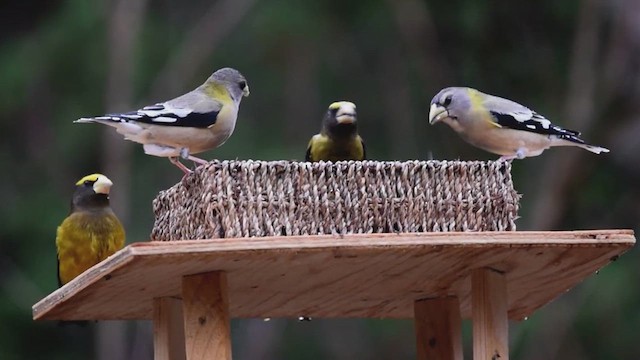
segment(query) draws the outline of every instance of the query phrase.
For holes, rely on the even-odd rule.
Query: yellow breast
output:
[[[58,228],[56,242],[58,257],[58,273],[60,285],[65,284],[85,271],[114,253],[123,247],[125,242],[125,232],[120,222],[114,214],[110,212],[101,212],[97,214],[75,213],[66,218]]]
[[[348,141],[340,142],[335,141],[326,136],[320,135],[315,135],[311,140],[309,144],[310,157],[311,161],[334,161],[359,160],[363,160],[364,156],[364,150],[361,138],[358,136]]]

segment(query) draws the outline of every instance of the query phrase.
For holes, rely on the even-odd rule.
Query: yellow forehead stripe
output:
[[[346,105],[348,105],[354,108],[356,107],[354,103],[347,101],[340,101],[336,102],[333,102],[333,103],[329,105],[329,109],[332,110],[338,109],[343,106]]]
[[[104,176],[104,175],[97,173],[93,173],[95,174],[88,175],[80,179],[76,184],[77,185],[81,185],[86,181],[95,182],[97,181],[99,176]]]

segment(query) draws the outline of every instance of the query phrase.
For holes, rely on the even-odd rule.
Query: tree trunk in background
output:
[[[220,0],[215,2],[201,18],[187,33],[185,38],[161,71],[150,89],[150,97],[159,101],[166,98],[175,96],[184,90],[187,82],[197,74],[199,70],[219,45],[238,25],[255,4],[256,0]],[[217,69],[212,66],[211,73]],[[223,66],[234,66],[232,63]]]
[[[312,135],[320,131],[321,121],[325,111],[329,104],[318,106],[320,96],[318,82],[316,78],[318,60],[318,51],[314,46],[313,42],[308,42],[301,38],[292,36],[287,48],[286,63],[284,78],[284,122],[284,142],[297,152],[297,156],[287,157],[293,159],[304,160],[307,142]],[[348,99],[336,98],[329,101],[348,100]]]
[[[438,36],[431,12],[427,4],[418,0],[387,0],[387,5],[392,12],[402,45],[401,49],[406,53],[407,72],[405,76],[409,79],[415,76],[417,78],[410,82],[422,84],[419,88],[408,89],[408,93],[415,97],[404,100],[410,104],[416,100],[428,113],[428,105],[431,98],[440,89],[451,85],[453,81],[453,71],[442,54],[441,47],[438,41]],[[426,113],[411,119],[411,123],[406,125],[414,135],[412,140],[415,144],[412,157],[423,160],[433,159],[433,146],[444,148],[443,143],[448,144],[446,140],[436,136],[433,131],[425,130],[428,124],[425,120]],[[445,148],[445,153],[454,151]]]
[[[637,55],[640,51],[640,27],[637,22],[640,17],[640,2],[633,0],[624,0],[616,3],[611,23],[613,27],[609,42],[610,46],[609,50],[605,51],[604,82],[602,94],[605,98],[603,106],[616,106],[611,102],[617,100],[614,95],[622,93],[629,97],[630,108],[627,114],[640,114],[640,108],[640,65],[637,61]],[[636,177],[640,177],[640,164],[636,159],[640,151],[640,143],[637,139],[640,132],[640,118],[637,115],[623,119],[616,119],[619,124],[608,138],[610,143],[616,145],[616,149],[609,154],[615,162]]]
[[[577,130],[589,134],[596,117],[596,84],[598,80],[598,57],[599,37],[602,26],[600,15],[601,5],[597,0],[588,0],[583,3],[579,16],[572,55],[566,104],[565,115],[562,123],[564,127]],[[598,156],[573,150],[564,152],[548,159],[543,170],[542,176],[536,177],[537,187],[533,193],[538,194],[531,213],[530,225],[533,230],[551,230],[558,226],[566,212],[567,203],[571,201],[572,185],[579,177],[578,173],[585,164],[586,156]]]
[[[451,86],[452,76],[453,71],[441,55],[440,46],[438,43],[436,31],[431,14],[425,2],[417,0],[387,0],[388,5],[394,13],[394,17],[399,33],[401,39],[409,54],[407,58],[417,60],[418,68],[418,72],[420,83],[427,85],[434,85],[438,90],[446,86]],[[431,99],[425,99],[426,102]]]
[[[382,82],[380,85],[380,98],[386,120],[384,124],[388,132],[388,138],[391,144],[390,155],[392,159],[418,158],[418,154],[416,140],[415,132],[413,128],[413,121],[415,115],[412,109],[410,85],[408,80],[409,74],[408,67],[400,48],[399,44],[388,44],[388,49],[385,53],[381,54],[380,70]]]
[[[111,6],[108,24],[108,45],[109,63],[105,101],[106,110],[110,112],[130,110],[132,103],[132,90],[134,45],[146,12],[147,0],[119,0],[112,3],[107,4]],[[132,143],[123,140],[121,135],[106,127],[103,133],[102,158],[102,171],[115,182],[114,191],[110,196],[112,207],[119,217],[126,229],[131,224],[130,217],[131,167]],[[126,332],[127,322],[98,322],[96,336],[96,358],[100,360],[121,359],[127,359],[128,346]],[[126,241],[131,242],[132,238]]]

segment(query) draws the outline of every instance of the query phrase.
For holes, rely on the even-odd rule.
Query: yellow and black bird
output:
[[[56,243],[58,262],[58,276],[59,286],[64,285],[94,265],[100,262],[123,247],[125,242],[125,232],[123,226],[110,207],[109,200],[109,194],[112,183],[107,177],[101,174],[92,174],[84,177],[76,183],[76,189],[72,198],[70,215],[64,219],[57,229]]]
[[[331,103],[323,120],[321,132],[313,136],[308,145],[305,160],[310,162],[327,161],[365,160],[366,156],[366,151],[364,142],[358,134],[357,127],[357,122],[356,107],[354,103],[346,101],[340,101]]]

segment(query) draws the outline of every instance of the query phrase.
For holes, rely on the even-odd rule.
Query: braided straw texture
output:
[[[333,163],[327,162],[312,163],[284,161],[251,161],[215,161],[199,168],[170,189],[161,192],[153,202],[155,222],[151,237],[155,241],[264,236],[366,233],[450,231],[515,231],[519,197],[513,187],[510,162],[414,161],[400,162],[354,161]]]

